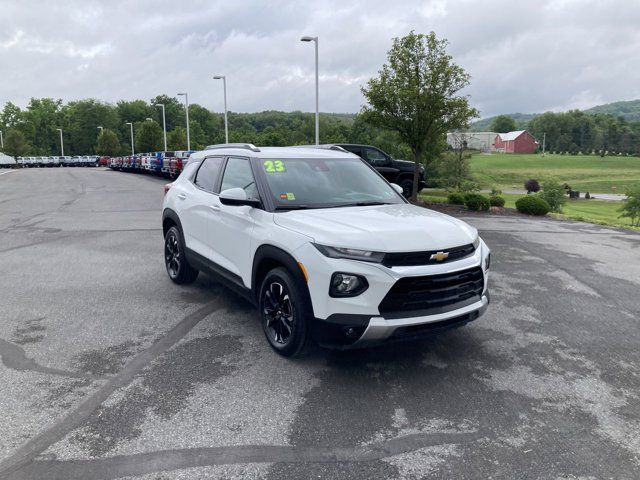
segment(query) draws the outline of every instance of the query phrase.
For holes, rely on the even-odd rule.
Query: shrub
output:
[[[516,202],[516,207],[519,212],[531,215],[541,216],[547,214],[550,210],[549,204],[545,200],[540,197],[533,195],[523,197],[519,198]]]
[[[449,192],[447,199],[449,204],[458,205],[463,205],[465,200],[465,195],[459,192],[451,192],[450,194]]]
[[[587,199],[591,199],[591,196],[589,192],[587,191],[585,194],[584,198]]]
[[[530,179],[525,182],[524,187],[528,194],[529,193],[533,192],[534,193],[539,191],[540,190],[540,186],[538,181],[534,179]]]
[[[490,205],[496,207],[504,207],[505,203],[505,199],[502,197],[498,195],[491,195],[489,198]]]
[[[467,180],[461,183],[460,187],[460,191],[466,193],[478,192],[480,189],[480,187],[478,183],[473,181]]]
[[[491,195],[494,196],[499,195],[497,196],[502,195],[503,191],[494,186],[491,190]]]
[[[476,211],[488,211],[491,205],[489,200],[486,196],[476,193],[467,193],[464,198],[464,204],[469,210]]]
[[[550,211],[555,212],[562,212],[562,206],[566,203],[565,188],[556,181],[552,179],[548,179],[543,181],[541,190],[538,194],[538,196],[546,201],[550,208]]]
[[[632,226],[640,226],[640,185],[637,185],[630,188],[626,191],[626,198],[622,206],[618,211],[621,212],[620,217],[625,217],[630,218]]]

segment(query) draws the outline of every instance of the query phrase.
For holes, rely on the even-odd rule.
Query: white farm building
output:
[[[491,152],[495,150],[494,144],[497,133],[493,132],[451,132],[447,134],[447,144],[453,148],[457,149],[466,144],[466,148],[476,150],[483,152]]]

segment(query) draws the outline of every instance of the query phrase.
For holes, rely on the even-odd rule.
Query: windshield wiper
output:
[[[343,204],[335,205],[336,209],[338,207],[343,207],[362,206],[369,206],[384,205],[388,205],[392,204],[390,202],[374,201],[360,201],[362,202],[358,202]]]
[[[275,210],[295,210],[307,209],[311,208],[307,205],[277,205],[279,206],[275,206]]]

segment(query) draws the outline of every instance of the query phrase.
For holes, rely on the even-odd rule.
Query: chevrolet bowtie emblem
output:
[[[439,262],[444,260],[449,257],[449,252],[445,252],[440,251],[436,253],[435,253],[430,256],[430,260],[435,260]]]

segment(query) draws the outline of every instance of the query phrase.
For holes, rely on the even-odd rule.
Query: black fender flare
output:
[[[252,291],[257,305],[260,286],[256,284],[260,276],[270,270],[269,265],[279,264],[285,267],[303,287],[302,290],[305,296],[312,314],[313,308],[306,278],[296,260],[292,255],[278,247],[267,244],[261,246],[256,250],[253,261],[251,283]],[[267,268],[262,271],[265,264]]]
[[[169,208],[165,208],[162,213],[162,230],[163,238],[166,233],[165,228],[165,223],[167,219],[169,219],[178,226],[181,235],[184,236],[183,231],[180,220],[176,212]],[[184,237],[183,240],[184,242]]]

